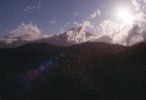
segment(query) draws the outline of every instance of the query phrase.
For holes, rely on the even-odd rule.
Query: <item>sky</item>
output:
[[[21,24],[22,23],[27,23],[32,22],[33,24],[37,24],[40,29],[45,33],[55,33],[59,31],[62,27],[68,23],[73,24],[73,22],[78,21],[80,21],[86,18],[90,13],[95,11],[96,10],[98,6],[103,5],[101,4],[105,3],[97,0],[92,0],[92,2],[89,0],[83,1],[85,0],[60,0],[62,1],[54,0],[1,0],[0,3],[0,30],[1,30],[0,34],[5,34],[10,30],[15,28]]]
[[[62,33],[67,30],[74,27],[82,26],[87,30],[94,34],[96,34],[99,38],[103,36],[107,36],[111,38],[113,43],[118,43],[127,44],[127,43],[132,41],[133,42],[141,41],[145,39],[145,24],[146,20],[145,16],[146,10],[146,0],[59,0],[61,1],[55,0],[1,0],[0,3],[0,36],[5,36],[10,34],[10,36],[19,36],[26,33],[32,34],[30,38],[35,36],[36,38],[41,34],[48,36],[47,35]],[[24,37],[27,38],[29,37]]]

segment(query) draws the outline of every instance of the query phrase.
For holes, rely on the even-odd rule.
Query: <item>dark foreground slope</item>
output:
[[[146,43],[140,43],[136,45],[131,47],[127,47],[102,43],[88,43],[80,44],[69,47],[59,47],[41,43],[42,44],[28,44],[17,48],[5,49],[0,49],[0,97],[4,100],[59,100],[57,99],[66,100],[145,100],[146,86]]]

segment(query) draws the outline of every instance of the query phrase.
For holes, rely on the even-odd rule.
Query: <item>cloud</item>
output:
[[[76,22],[74,22],[75,27],[82,27],[84,29],[82,30],[93,29],[94,26],[92,24],[89,20],[83,20],[82,23]]]
[[[108,36],[111,40],[112,38],[112,43],[117,44],[128,45],[132,45],[138,42],[140,42],[144,40],[145,32],[143,26],[139,26],[138,24],[130,25],[125,24],[121,24],[108,20],[104,20],[100,25],[99,35],[100,34],[98,37]],[[103,39],[104,42],[107,42],[106,39]],[[101,38],[97,38],[100,39],[101,41]]]
[[[146,31],[143,31],[142,35],[144,40],[145,42],[146,40]]]
[[[101,13],[99,9],[97,9],[94,13],[90,15],[90,18],[93,19],[97,17],[97,16],[101,16]]]
[[[137,42],[139,42],[143,40],[143,33],[142,35],[143,30],[141,29],[144,29],[140,26],[142,26],[141,22],[142,23],[146,20],[141,16],[139,16],[135,15],[140,19],[135,20],[138,22],[134,24],[120,23],[109,20],[103,20],[99,26],[95,26],[94,24],[87,22],[89,24],[82,24],[86,26],[86,27],[90,27],[94,29],[97,27],[97,31],[95,31],[99,34],[87,40],[91,40],[101,42],[105,42],[117,44],[127,45],[131,45]]]
[[[5,44],[9,44],[13,42],[18,41],[18,39],[14,38],[1,37],[0,38],[0,43]]]
[[[26,6],[24,10],[24,12],[31,12],[35,10],[37,10],[41,8],[41,2],[36,3],[38,4],[28,5]]]
[[[70,24],[71,23],[67,23],[61,28],[60,28],[59,32],[62,33],[64,33]]]
[[[77,43],[84,42],[86,40],[86,36],[84,32],[83,27],[78,27],[80,28],[77,28],[73,30],[71,30],[66,33],[67,37],[67,41],[69,41]]]
[[[89,29],[93,29],[95,26],[91,23],[91,19],[95,19],[97,16],[101,16],[101,13],[99,9],[98,8],[95,12],[88,17],[87,18],[87,19],[82,21],[82,23],[76,22],[75,20],[74,25],[77,27],[83,27],[84,30]]]
[[[135,20],[135,23],[140,25],[140,24],[144,25],[142,24],[146,22],[146,16],[144,12],[141,11],[139,12],[134,15],[135,17],[134,22]]]
[[[134,10],[138,11],[142,10],[145,11],[146,9],[146,0],[131,0],[132,3],[134,7]]]
[[[82,20],[82,22],[80,23],[75,21],[73,24],[76,26],[74,27],[82,27],[84,31],[90,31],[91,33],[91,31],[95,33],[97,32],[98,28],[97,26],[92,23],[93,19],[94,19],[98,16],[101,16],[101,12],[98,8],[94,13],[90,14],[90,16],[88,16],[86,20]],[[90,38],[89,40],[91,40]]]
[[[91,19],[95,19],[97,16],[101,16],[101,13],[99,9],[94,12],[94,13],[89,16],[91,17],[87,17],[87,20],[83,20],[82,23],[74,22],[74,24],[78,27],[83,27],[83,30],[86,31],[86,30],[88,31],[92,30],[96,36],[93,37],[88,39],[86,37],[86,40],[95,41],[109,42],[110,43],[126,45],[131,45],[138,42],[142,41],[146,39],[146,32],[144,26],[144,25],[146,22],[146,16],[143,9],[142,8],[146,3],[146,1],[146,0],[132,0],[132,4],[135,9],[133,10],[133,14],[134,18],[132,23],[128,23],[122,22],[121,23],[115,20],[111,20],[107,19],[103,20],[99,25],[93,23]],[[141,3],[144,2],[145,2],[145,3]]]
[[[91,41],[105,42],[110,43],[126,45],[131,45],[138,42],[145,40],[146,40],[146,31],[144,27],[144,25],[146,22],[146,16],[143,7],[145,6],[146,2],[146,0],[132,0],[132,4],[135,9],[133,11],[133,17],[134,15],[133,23],[125,23],[121,22],[121,23],[115,20],[112,20],[106,19],[102,21],[98,25],[93,22],[93,21],[97,16],[101,16],[101,11],[98,9],[93,13],[89,15],[86,19],[81,22],[80,23],[75,21],[73,24],[75,25],[76,29],[72,31],[67,31],[68,41],[73,41],[76,43]],[[19,40],[24,40],[31,41],[42,38],[43,37],[47,37],[47,35],[43,35],[39,28],[35,25],[31,23],[27,24],[22,23],[22,24],[15,29],[10,31],[8,36],[6,37],[8,38],[0,38],[0,42],[5,42],[10,43]],[[38,4],[36,5],[28,6],[27,9],[29,11],[34,11],[35,9],[39,9],[41,8],[40,4]],[[70,24],[71,23],[67,23],[59,30],[62,34],[67,29]],[[91,31],[96,35],[88,37],[87,38],[86,34],[87,31],[91,32]],[[49,22],[50,25],[53,25],[57,23],[57,21],[58,20],[54,19]],[[73,14],[76,16],[79,14],[76,12]],[[143,1],[143,5],[142,3]]]
[[[136,43],[139,42],[143,41],[144,37],[143,39],[143,30],[141,30],[141,28],[137,25],[133,25],[133,28],[130,30],[126,39],[127,44],[131,45]]]
[[[55,20],[51,20],[50,23],[52,25],[56,24],[58,22]]]
[[[43,34],[36,24],[34,24],[30,22],[31,23],[25,24],[27,23],[22,23],[17,27],[14,29],[9,31],[7,35],[3,37],[0,37],[0,44],[10,44],[14,42],[26,41],[29,42],[41,39],[45,39],[51,36],[49,35],[47,35]]]
[[[85,30],[88,28],[92,29],[94,27],[90,21],[88,20],[84,20],[82,24],[80,25],[84,28],[82,29]]]
[[[135,8],[135,10],[138,10],[136,11],[140,10],[140,5],[141,7],[140,1],[142,0],[132,0],[132,3]]]
[[[21,25],[17,27],[17,28],[10,31],[9,32],[8,36],[7,37],[7,38],[12,39],[17,39],[22,40],[31,41],[45,37],[45,35],[41,34],[41,32],[39,28],[37,27],[38,26],[31,23],[27,24],[23,23],[21,23]]]
[[[129,25],[125,26],[126,25],[116,23],[110,20],[105,20],[100,24],[99,29],[99,37],[107,36],[111,38],[112,38],[112,42],[115,44],[121,44],[125,45],[126,43],[125,42],[125,38],[123,37],[126,37],[128,32],[131,28],[132,26]]]
[[[107,36],[111,38],[113,43],[116,44],[128,45],[132,45],[138,42],[140,42],[146,39],[146,34],[145,29],[142,23],[144,23],[145,19],[143,17],[142,21],[141,19],[137,19],[138,22],[137,22],[133,24],[117,23],[110,20],[105,20],[101,22],[103,23],[101,23],[99,28],[100,30],[98,31],[100,35],[97,37],[102,37],[106,35]],[[104,38],[103,40],[106,42],[106,41]]]

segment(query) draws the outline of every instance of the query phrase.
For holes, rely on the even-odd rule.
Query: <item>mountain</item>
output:
[[[36,63],[41,62],[41,61],[46,59],[49,57],[58,57],[62,56],[67,57],[71,57],[69,58],[80,55],[82,54],[77,54],[83,52],[81,53],[85,56],[98,55],[112,54],[116,54],[116,53],[124,50],[128,48],[128,47],[118,45],[114,45],[105,43],[91,42],[87,42],[87,43],[72,45],[74,46],[65,47],[61,46],[57,46],[51,45],[47,43],[31,43],[20,46],[16,48],[6,48],[0,49],[0,66],[6,66],[2,68],[5,68],[13,66],[18,68],[25,68],[31,66],[29,65],[35,66]],[[19,67],[20,66],[22,67]]]
[[[54,37],[49,37],[45,39],[41,39],[34,42],[39,43],[48,43],[53,45],[62,46],[68,46],[81,43],[86,42],[86,39],[90,37],[94,36],[94,35],[90,33],[85,31],[83,28],[84,27],[77,27],[79,28],[74,28],[67,31],[62,34],[56,35],[52,36]]]
[[[57,46],[51,45],[47,43],[32,43],[26,44],[16,48],[10,48],[0,49],[0,97],[4,100],[55,100],[59,99],[68,100],[130,100],[145,100],[146,98],[145,94],[146,90],[145,88],[146,80],[145,75],[146,77],[146,61],[145,63],[146,55],[146,43],[140,43],[133,46],[123,46],[104,43],[94,42],[88,42],[86,43],[73,45],[68,47],[64,46]]]
[[[5,41],[0,41],[0,48],[13,48],[18,47],[25,44],[29,43],[29,41],[23,40],[19,40],[15,39],[17,40],[12,42],[11,41],[10,39],[10,43],[8,43]]]
[[[0,48],[11,48],[18,47],[25,44],[30,43],[47,43],[58,46],[68,46],[81,43],[86,42],[89,37],[93,37],[94,35],[90,33],[85,31],[82,27],[77,27],[79,28],[73,28],[67,31],[62,34],[54,35],[50,37],[43,37],[43,36],[40,38],[39,39],[30,41],[31,40],[24,40],[25,38],[23,39],[21,36],[20,38],[18,37],[7,36],[7,37],[0,38]]]

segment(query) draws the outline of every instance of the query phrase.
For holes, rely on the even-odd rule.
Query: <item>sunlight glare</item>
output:
[[[134,20],[134,17],[129,10],[125,8],[122,8],[118,10],[117,14],[117,18],[123,22],[125,23],[132,24]]]

